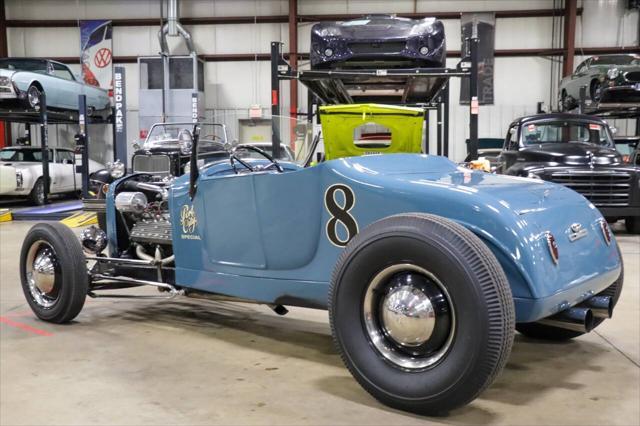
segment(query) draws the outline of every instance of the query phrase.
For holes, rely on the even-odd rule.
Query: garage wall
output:
[[[495,105],[480,107],[479,133],[481,137],[501,137],[510,121],[521,115],[535,112],[537,102],[555,103],[558,66],[552,67],[552,58],[530,57],[500,57],[495,62]],[[227,113],[236,110],[245,115],[250,104],[258,104],[268,109],[270,103],[270,70],[268,61],[246,62],[208,62],[205,68],[207,114]],[[481,11],[531,9],[551,9],[561,1],[545,0],[514,1],[492,0],[395,0],[298,0],[298,14],[410,12]],[[54,19],[149,18],[159,17],[159,3],[155,1],[93,0],[5,0],[7,19]],[[576,45],[586,47],[638,45],[638,12],[625,11],[626,0],[584,0],[577,5],[585,10],[577,22]],[[199,25],[189,27],[199,54],[240,53],[268,53],[273,40],[283,41],[288,51],[288,24]],[[75,28],[8,28],[9,53],[13,56],[79,56],[79,30]],[[496,49],[523,48],[552,48],[552,17],[538,18],[505,18],[496,20]],[[269,15],[287,15],[288,0],[181,0],[181,17]],[[157,27],[114,27],[114,56],[139,56],[156,54],[158,50]],[[465,157],[464,141],[468,136],[468,108],[457,104],[460,82],[452,79],[450,137],[452,158],[458,160]],[[127,64],[127,98],[129,113],[129,140],[137,135],[138,77],[137,64]],[[460,25],[458,19],[444,20],[449,50],[460,50]],[[299,52],[308,52],[311,24],[299,24]],[[175,53],[186,52],[180,38],[170,38],[170,46]],[[299,109],[306,109],[306,90],[302,87],[299,91]],[[447,66],[455,66],[458,60],[451,57]],[[288,110],[288,99],[283,99],[283,111]],[[283,85],[283,94],[288,95],[288,85]],[[109,133],[104,133],[104,142],[110,141]],[[300,67],[309,66],[302,61]]]

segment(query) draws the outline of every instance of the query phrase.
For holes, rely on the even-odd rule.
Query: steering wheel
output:
[[[218,135],[214,134],[208,134],[199,138],[202,140],[205,140],[210,138],[211,140],[215,141],[216,139],[221,140],[223,139]]]
[[[254,172],[254,168],[241,159],[236,155],[236,151],[244,149],[256,152],[264,157],[272,163],[267,167],[275,166],[275,167],[278,172],[282,173],[285,171],[280,164],[269,154],[263,150],[252,145],[245,144],[236,146],[230,154],[230,161],[233,168],[237,175],[238,174],[234,161],[236,160],[249,170]]]

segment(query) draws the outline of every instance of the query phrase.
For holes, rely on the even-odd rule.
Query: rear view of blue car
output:
[[[390,15],[370,15],[359,19],[342,22],[326,22],[315,24],[311,31],[311,46],[310,55],[311,67],[315,69],[357,68],[411,68],[444,67],[446,55],[446,48],[444,28],[442,22],[434,18],[426,18],[418,20],[397,17]]]

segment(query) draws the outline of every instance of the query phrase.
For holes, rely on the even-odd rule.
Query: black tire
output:
[[[32,204],[37,205],[44,205],[44,190],[45,192],[44,182],[43,178],[38,178],[35,183],[33,188],[29,195],[29,200]]]
[[[561,112],[567,111],[566,104],[566,97],[567,95],[565,90],[562,90],[558,98],[558,111]]]
[[[571,111],[574,107],[575,109],[575,104],[572,97],[568,95],[564,89],[563,89],[560,94],[559,98],[558,107],[560,112],[562,112]]]
[[[339,259],[332,276],[329,298],[329,312],[333,338],[342,359],[354,378],[375,398],[391,407],[425,415],[442,415],[473,400],[494,381],[508,359],[513,341],[515,318],[513,300],[505,274],[492,252],[472,232],[453,222],[437,216],[422,214],[409,214],[388,217],[368,226],[349,243]],[[366,328],[364,314],[365,293],[373,277],[393,265],[403,265],[408,263],[428,271],[444,287],[453,307],[452,333],[437,362],[424,368],[405,369],[386,358],[374,345]]]
[[[592,101],[592,102],[597,103],[600,101],[601,95],[601,88],[602,86],[599,80],[594,80],[591,82],[590,89],[590,97]]]
[[[63,224],[54,222],[55,223],[40,223],[30,229],[23,243],[20,256],[20,272],[22,288],[28,303],[37,317],[45,321],[56,323],[65,323],[70,321],[78,315],[84,304],[88,289],[88,277],[85,258],[79,241],[73,232]],[[46,306],[37,300],[36,294],[41,297],[42,292],[33,288],[30,284],[28,267],[33,257],[45,249],[53,251],[54,279],[53,291],[48,292],[52,300],[46,300],[52,305]]]
[[[565,329],[537,323],[517,323],[516,330],[527,337],[541,340],[560,341],[564,341],[579,337],[587,333]],[[619,277],[614,283],[598,294],[598,296],[610,296],[613,300],[613,308],[617,304],[622,290],[624,278],[624,267]],[[605,320],[602,318],[594,318],[594,328],[600,325]]]
[[[40,95],[43,91],[41,87],[38,84],[34,83],[29,86],[27,90],[27,94],[26,98],[27,106],[34,109],[39,109],[40,101]]]
[[[625,220],[625,226],[627,233],[632,234],[640,234],[640,217],[636,216],[634,217],[626,217]]]
[[[106,213],[100,212],[96,213],[96,214],[98,226],[100,229],[106,232],[107,230],[107,224],[106,217]]]

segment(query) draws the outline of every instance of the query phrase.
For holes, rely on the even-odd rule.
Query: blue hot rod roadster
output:
[[[290,162],[279,162],[257,147],[251,147],[261,158],[244,158],[231,151],[229,157],[197,167],[199,129],[194,127],[190,172],[170,182],[139,173],[123,177],[110,185],[107,196],[107,233],[93,227],[83,231],[80,244],[70,229],[58,224],[38,224],[29,231],[21,252],[21,281],[28,302],[38,318],[55,323],[69,322],[81,312],[86,296],[105,296],[105,291],[143,285],[157,287],[165,298],[178,295],[268,304],[278,314],[286,314],[286,305],[328,309],[332,333],[340,356],[357,381],[372,395],[389,406],[422,414],[441,414],[472,401],[497,377],[508,359],[516,329],[531,337],[565,340],[586,333],[610,316],[622,288],[622,262],[616,242],[600,212],[580,195],[564,187],[540,180],[494,175],[461,168],[444,157],[415,154],[374,155],[339,158],[306,168]]]

